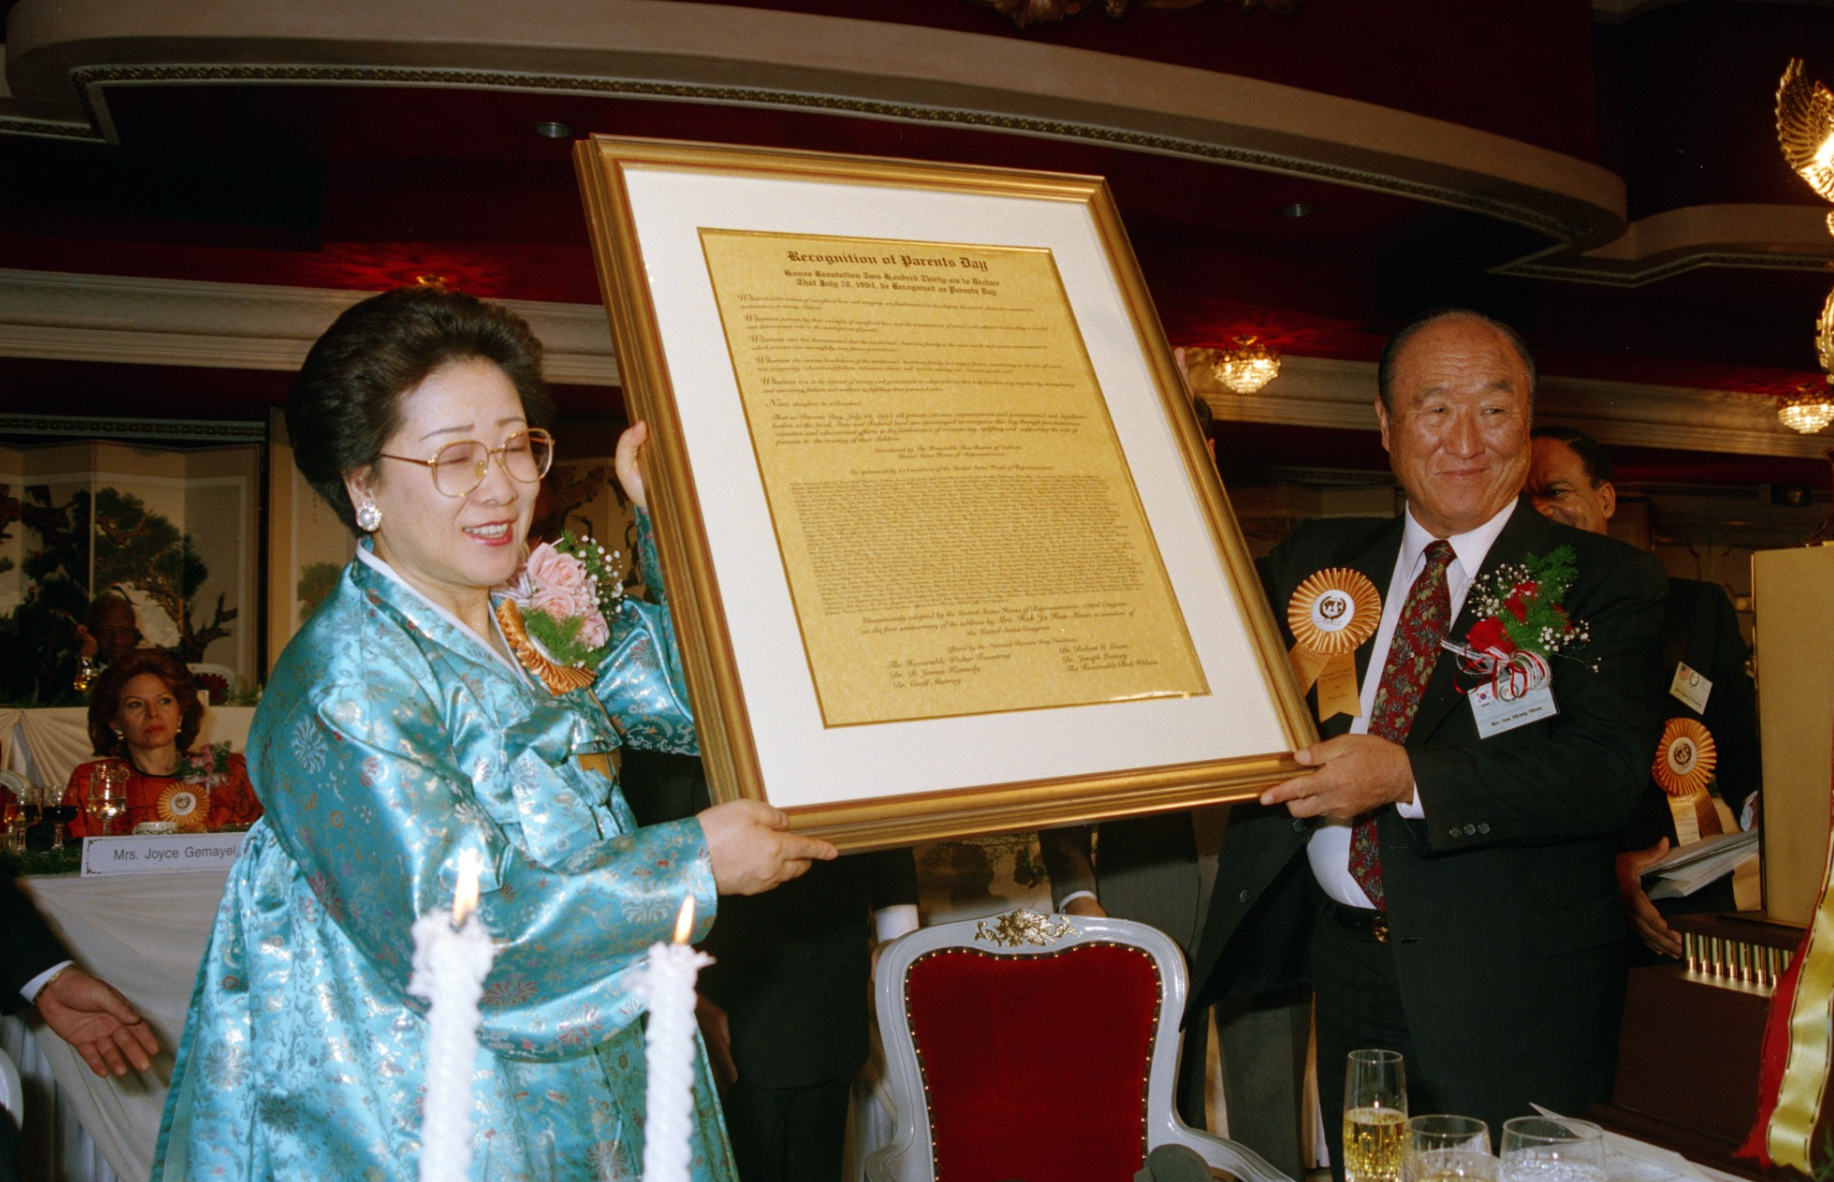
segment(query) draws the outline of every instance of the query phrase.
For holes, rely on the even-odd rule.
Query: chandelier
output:
[[[1822,430],[1834,422],[1834,393],[1825,382],[1809,382],[1802,385],[1795,393],[1778,397],[1777,416],[1786,427],[1803,434],[1812,434]]]
[[[1228,388],[1240,394],[1255,394],[1279,375],[1281,361],[1279,353],[1253,335],[1243,335],[1235,338],[1232,346],[1216,350],[1213,365],[1215,377]]]

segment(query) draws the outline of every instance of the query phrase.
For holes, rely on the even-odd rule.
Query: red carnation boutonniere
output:
[[[1478,617],[1461,646],[1449,640],[1444,645],[1465,659],[1465,670],[1488,680],[1499,698],[1508,702],[1547,684],[1550,676],[1549,660],[1556,656],[1567,656],[1590,641],[1589,629],[1584,621],[1571,619],[1561,601],[1576,575],[1576,558],[1571,546],[1562,546],[1544,556],[1527,555],[1522,563],[1503,565],[1470,591],[1470,602]]]

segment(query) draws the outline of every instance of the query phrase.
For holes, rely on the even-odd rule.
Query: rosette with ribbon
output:
[[[183,832],[201,833],[206,831],[210,797],[208,790],[199,785],[187,782],[170,784],[155,801],[155,812],[161,821],[173,823]]]
[[[1289,601],[1287,619],[1296,642],[1288,656],[1302,695],[1316,683],[1318,687],[1318,716],[1321,721],[1341,712],[1354,716],[1360,714],[1360,696],[1355,669],[1354,651],[1375,634],[1381,615],[1381,599],[1373,583],[1361,573],[1344,567],[1317,571],[1300,584]]]
[[[519,663],[556,695],[593,685],[594,675],[589,670],[557,664],[546,654],[529,634],[517,605],[512,599],[503,599],[496,605],[495,614],[506,640]]]
[[[1675,717],[1668,720],[1652,763],[1652,775],[1667,796],[1681,845],[1723,832],[1718,814],[1706,789],[1716,766],[1716,746],[1709,729],[1693,718]]]

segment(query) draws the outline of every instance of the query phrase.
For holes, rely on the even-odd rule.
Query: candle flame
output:
[[[455,887],[452,911],[452,923],[455,928],[462,926],[466,919],[477,909],[479,897],[479,880],[481,872],[481,858],[475,850],[467,850],[460,854],[458,879]]]
[[[695,898],[690,895],[685,897],[679,911],[673,935],[673,943],[680,945],[688,943],[688,938],[694,926],[695,908]]]

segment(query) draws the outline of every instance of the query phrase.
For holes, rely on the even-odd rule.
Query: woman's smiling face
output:
[[[352,474],[346,481],[355,504],[371,498],[383,515],[373,535],[376,552],[400,577],[436,603],[465,619],[464,607],[488,598],[488,589],[508,580],[517,571],[540,484],[515,481],[494,458],[479,485],[465,496],[445,496],[436,489],[431,470],[415,461],[383,458],[374,472]],[[400,425],[381,450],[389,455],[431,460],[447,444],[474,439],[493,449],[528,426],[520,397],[504,372],[493,362],[472,357],[439,368],[402,397]]]

